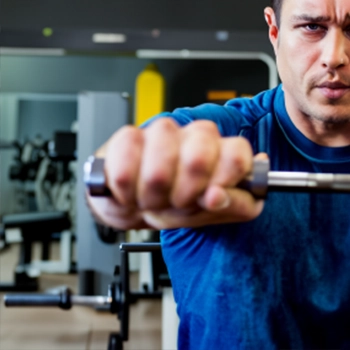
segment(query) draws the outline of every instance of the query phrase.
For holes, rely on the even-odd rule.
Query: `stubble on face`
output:
[[[336,28],[338,24],[336,15],[345,12],[338,9],[343,3],[336,0],[318,0],[317,4],[311,0],[284,0],[281,16],[281,22],[275,48],[279,70],[285,93],[287,110],[294,122],[301,124],[303,128],[310,123],[309,129],[318,129],[324,131],[345,129],[350,127],[350,91],[340,98],[326,98],[322,91],[322,84],[329,82],[341,82],[350,87],[350,65],[338,67],[327,67],[322,63],[324,46],[328,42],[324,39],[328,34],[327,29],[323,31],[323,27]],[[329,23],[320,23],[320,28],[315,31],[309,31],[314,27],[308,27],[308,22],[298,20],[304,17],[314,18],[315,13],[319,16],[330,17]],[[350,53],[350,41],[344,41]],[[349,7],[350,13],[350,5],[343,5]]]
[[[344,98],[336,99],[332,99],[320,97],[319,89],[323,82],[330,80],[340,80],[350,86],[350,83],[346,82],[347,79],[342,78],[338,74],[334,76],[330,74],[322,74],[318,75],[316,74],[305,82],[305,92],[300,92],[299,102],[300,100],[299,108],[302,114],[311,121],[314,120],[323,123],[328,130],[333,126],[336,128],[350,123],[350,98],[346,96]]]

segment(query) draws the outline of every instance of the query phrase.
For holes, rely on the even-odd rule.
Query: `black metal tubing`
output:
[[[119,314],[120,324],[120,329],[121,337],[123,341],[127,341],[129,336],[129,306],[131,302],[130,288],[129,271],[129,262],[128,251],[121,250],[121,305],[121,309]]]
[[[156,291],[154,292],[130,292],[130,296],[132,300],[145,299],[158,299],[162,297],[162,292],[158,292]]]
[[[161,250],[161,244],[159,243],[121,243],[120,245],[120,249],[121,251],[134,252],[150,252],[157,251]]]
[[[161,246],[160,243],[121,243],[120,246],[121,257],[120,280],[121,285],[120,306],[121,304],[120,311],[118,317],[120,320],[120,335],[123,341],[127,341],[129,336],[129,308],[131,303],[135,302],[139,299],[154,299],[161,298],[162,294],[161,292],[155,292],[147,293],[130,291],[129,266],[129,253],[134,252],[152,252],[161,250]]]
[[[61,295],[38,294],[32,295],[33,294],[26,295],[28,294],[20,294],[18,295],[6,295],[4,298],[4,302],[5,306],[9,307],[20,306],[22,307],[27,306],[31,307],[33,306],[38,307],[42,306],[45,307],[49,306],[58,307],[61,301]]]
[[[68,310],[72,307],[71,300],[71,291],[67,288],[59,294],[23,294],[5,295],[4,302],[5,306],[9,307],[13,307],[17,306],[24,307],[58,307],[64,310]]]

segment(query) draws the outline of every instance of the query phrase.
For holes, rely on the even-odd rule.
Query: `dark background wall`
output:
[[[102,28],[147,29],[155,28],[166,29],[229,30],[263,30],[267,27],[264,22],[263,11],[264,7],[269,5],[269,0],[168,0],[0,0],[0,19],[2,27],[22,28],[47,26],[83,28]]]

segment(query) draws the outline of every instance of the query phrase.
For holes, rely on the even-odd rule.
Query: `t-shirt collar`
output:
[[[296,150],[300,152],[305,157],[321,162],[346,162],[350,161],[350,146],[340,147],[328,147],[319,145],[310,140],[297,129],[286,111],[284,92],[281,84],[277,90],[276,97],[274,105],[276,118],[282,130],[286,137]]]

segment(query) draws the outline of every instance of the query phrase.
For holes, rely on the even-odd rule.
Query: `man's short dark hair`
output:
[[[278,27],[280,26],[281,12],[283,0],[271,0],[271,5],[275,13],[276,17],[276,19]]]

